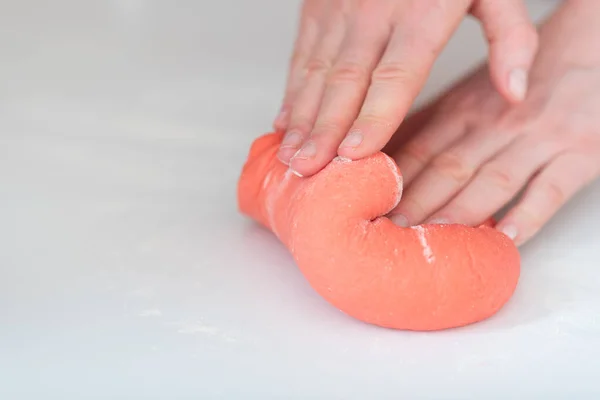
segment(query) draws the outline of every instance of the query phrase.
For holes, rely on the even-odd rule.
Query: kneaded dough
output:
[[[394,161],[383,152],[355,162],[337,157],[320,172],[309,178],[297,177],[275,157],[283,135],[271,132],[259,138],[253,143],[238,184],[238,199],[240,211],[270,229],[291,252],[298,266],[312,287],[331,304],[350,316],[367,323],[395,329],[428,331],[457,327],[483,320],[495,314],[511,297],[519,280],[520,258],[517,248],[509,238],[486,224],[476,228],[457,224],[443,225],[422,225],[406,228],[396,226],[386,216],[398,203],[402,194],[402,176]]]

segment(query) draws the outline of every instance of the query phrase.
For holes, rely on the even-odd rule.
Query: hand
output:
[[[436,58],[464,17],[469,12],[481,20],[490,45],[491,79],[501,94],[510,102],[518,102],[525,98],[528,72],[537,48],[537,35],[521,0],[305,0],[302,7],[300,26],[291,63],[285,96],[280,114],[274,124],[275,130],[287,132],[278,155],[281,161],[289,165],[299,175],[308,176],[317,172],[337,155],[355,159],[370,155],[382,149],[401,123],[423,85]]]
[[[600,3],[594,0],[567,1],[543,26],[540,32],[540,51],[531,71],[531,83],[528,98],[517,106],[509,104],[495,92],[484,67],[419,114],[420,126],[409,136],[402,132],[396,140],[404,140],[394,155],[403,173],[406,188],[398,207],[390,214],[397,224],[405,226],[425,222],[479,224],[508,204],[525,187],[524,195],[496,226],[521,245],[528,240],[578,191],[600,175],[600,56],[597,39],[600,35],[600,27],[596,22],[600,12]]]

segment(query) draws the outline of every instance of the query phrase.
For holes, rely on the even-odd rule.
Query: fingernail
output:
[[[298,177],[302,178],[303,176],[303,175],[296,171],[290,168],[291,172]]]
[[[409,223],[407,218],[404,215],[400,214],[395,214],[391,216],[390,215],[390,220],[396,225],[402,227],[409,227]]]
[[[302,137],[300,133],[296,131],[289,131],[285,136],[281,144],[280,148],[296,148],[300,146],[302,142]]]
[[[297,151],[292,158],[293,159],[307,159],[312,158],[316,155],[317,149],[315,143],[311,141],[307,141],[301,149]]]
[[[527,72],[523,69],[517,68],[512,70],[509,76],[509,89],[511,92],[517,99],[522,100],[525,98],[527,90],[528,79]]]
[[[504,226],[501,230],[501,232],[508,236],[511,240],[515,240],[518,235],[518,231],[516,227],[513,225],[506,225],[508,226]]]
[[[355,148],[359,146],[362,142],[363,140],[363,135],[358,131],[353,131],[348,134],[339,147],[340,149],[343,148]]]

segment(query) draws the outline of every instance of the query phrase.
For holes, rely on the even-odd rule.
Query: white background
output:
[[[268,130],[278,108],[295,30],[297,2],[277,0],[179,1],[138,0],[88,1],[1,1],[0,23],[0,399],[399,399],[599,398],[600,394],[600,277],[597,223],[600,210],[600,186],[596,185],[578,195],[535,240],[522,249],[522,277],[515,296],[500,313],[488,321],[461,329],[432,333],[399,332],[368,326],[346,317],[318,297],[301,276],[287,252],[273,236],[237,214],[235,185],[251,141]],[[470,19],[461,28],[437,64],[421,100],[440,90],[486,54],[478,25]],[[529,8],[538,20],[555,2],[532,1]]]

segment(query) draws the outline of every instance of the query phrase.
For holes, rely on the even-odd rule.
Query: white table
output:
[[[434,333],[407,333],[367,326],[343,315],[314,294],[277,239],[236,213],[235,185],[250,142],[268,129],[279,102],[295,25],[296,3],[273,0],[203,2],[154,0],[40,1],[3,1],[0,13],[0,221],[0,399],[310,399],[594,399],[600,397],[600,255],[597,223],[600,212],[600,185],[593,186],[574,199],[535,240],[522,249],[522,277],[513,300],[493,319],[461,329]],[[466,22],[441,58],[421,100],[469,68],[486,53],[476,22]],[[555,2],[529,2],[536,19],[551,9]]]

